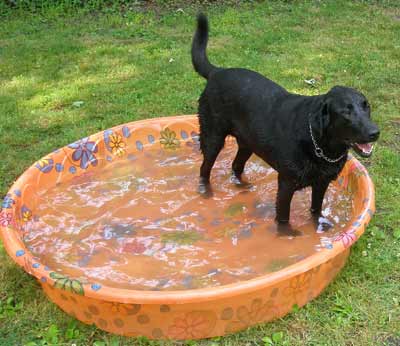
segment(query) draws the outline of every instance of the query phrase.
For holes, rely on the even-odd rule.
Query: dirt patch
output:
[[[400,346],[400,337],[397,337],[391,336],[385,339],[387,340],[384,341],[384,345],[387,346]]]
[[[68,106],[70,105],[63,103],[56,103],[55,105],[51,107],[51,110],[57,112],[57,111],[61,111]]]
[[[400,8],[388,8],[383,11],[385,15],[386,15],[396,21],[400,21]]]

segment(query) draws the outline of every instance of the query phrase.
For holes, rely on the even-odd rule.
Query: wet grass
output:
[[[374,116],[382,130],[382,137],[371,160],[364,160],[376,185],[377,212],[365,235],[355,245],[348,264],[332,285],[317,299],[302,309],[280,320],[227,337],[184,344],[189,345],[268,345],[268,338],[276,335],[274,345],[400,345],[399,263],[400,259],[400,80],[400,12],[395,2],[380,2],[311,1],[307,2],[263,2],[238,5],[207,5],[212,27],[209,56],[216,65],[245,67],[259,71],[292,91],[307,94],[323,93],[336,84],[356,87],[366,94],[372,106]],[[100,13],[78,8],[66,11],[51,7],[33,14],[20,10],[4,15],[0,23],[0,195],[4,195],[11,184],[30,164],[51,151],[92,133],[128,121],[157,116],[196,113],[196,101],[205,82],[192,70],[189,53],[197,5],[176,6],[124,9],[123,13],[112,7]],[[45,298],[36,282],[13,264],[0,246],[0,345],[170,345],[141,339],[116,337],[76,321],[62,312]],[[315,88],[310,88],[303,80],[312,78],[317,81]]]

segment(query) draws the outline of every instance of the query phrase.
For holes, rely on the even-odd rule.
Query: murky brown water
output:
[[[351,211],[351,201],[342,196],[331,186],[325,198],[324,213],[335,226],[325,233],[317,233],[309,212],[311,194],[309,190],[297,192],[292,203],[291,222],[294,228],[302,232],[302,236],[292,237],[278,236],[273,219],[275,215],[276,172],[254,155],[246,166],[245,177],[253,186],[247,189],[236,187],[230,180],[231,164],[236,148],[229,144],[221,153],[212,172],[213,197],[208,199],[199,196],[197,189],[199,168],[202,158],[198,151],[186,147],[177,151],[149,150],[125,160],[109,164],[106,168],[74,179],[41,194],[41,202],[35,212],[39,219],[32,223],[25,239],[27,246],[44,264],[66,275],[113,287],[146,290],[178,290],[222,285],[245,280],[276,271],[307,257],[324,247],[329,247],[332,236],[346,225]]]

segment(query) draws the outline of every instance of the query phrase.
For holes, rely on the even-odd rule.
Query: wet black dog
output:
[[[353,89],[336,85],[326,94],[315,96],[305,96],[290,93],[272,81],[253,71],[237,68],[220,68],[212,65],[207,58],[206,49],[208,38],[208,23],[205,15],[199,15],[192,46],[192,61],[195,70],[208,81],[199,101],[200,142],[204,158],[200,172],[200,192],[206,194],[211,193],[210,180],[210,173],[217,156],[224,145],[225,137],[230,134],[236,138],[238,145],[238,151],[232,165],[233,173],[237,184],[242,183],[241,176],[247,161],[253,152],[263,159],[278,172],[278,189],[276,205],[276,219],[280,224],[289,222],[291,200],[295,191],[312,185],[311,212],[316,215],[320,214],[324,195],[330,182],[336,178],[346,162],[348,151],[351,147],[362,156],[370,156],[373,150],[371,143],[379,138],[379,128],[371,121],[369,104],[364,95]]]

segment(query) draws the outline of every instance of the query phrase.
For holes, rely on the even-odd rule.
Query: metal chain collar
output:
[[[320,158],[324,159],[326,161],[331,163],[335,163],[342,159],[344,156],[345,158],[346,153],[335,159],[332,159],[324,155],[323,149],[319,147],[313,135],[311,123],[309,120],[309,126],[311,138],[314,146],[315,155]]]

